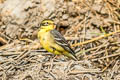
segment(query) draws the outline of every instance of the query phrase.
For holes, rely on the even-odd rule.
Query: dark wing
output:
[[[54,37],[55,42],[62,47],[67,51],[73,55],[74,56],[75,56],[75,52],[70,48],[70,46],[63,36],[56,30],[51,30],[51,33]]]

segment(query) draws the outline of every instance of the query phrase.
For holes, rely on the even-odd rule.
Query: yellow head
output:
[[[48,19],[44,20],[41,22],[40,29],[48,30],[52,30],[55,29],[55,25],[53,21]]]

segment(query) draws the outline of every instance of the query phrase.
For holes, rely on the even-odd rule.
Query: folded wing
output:
[[[56,30],[51,30],[51,33],[54,37],[55,42],[59,45],[64,48],[64,50],[69,52],[71,54],[76,58],[75,53],[71,48],[70,46],[63,36]]]

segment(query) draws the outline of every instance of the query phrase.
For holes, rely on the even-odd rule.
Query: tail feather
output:
[[[78,61],[77,57],[74,55],[70,53],[66,52],[65,54],[64,52],[64,55],[76,61]]]

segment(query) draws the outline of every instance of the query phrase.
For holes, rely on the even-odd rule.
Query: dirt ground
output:
[[[120,80],[120,0],[0,0],[0,80]],[[61,33],[66,39],[76,53],[78,61],[71,60],[64,56],[59,56],[58,58],[54,58],[54,55],[48,52],[42,48],[37,37],[37,33],[40,26],[41,21],[45,19],[52,19],[57,26],[57,30],[61,32]]]

